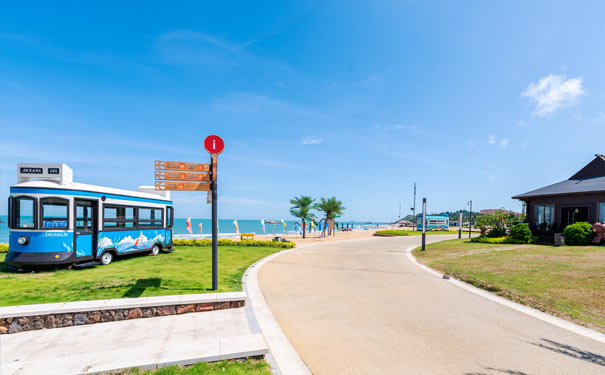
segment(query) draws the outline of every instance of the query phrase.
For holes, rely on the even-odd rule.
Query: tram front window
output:
[[[64,199],[56,198],[45,198],[41,200],[42,210],[42,228],[47,229],[67,229],[68,225],[68,211],[69,201]]]
[[[15,202],[15,216],[14,227],[16,228],[31,229],[35,229],[34,211],[35,213],[35,199],[28,197],[17,197],[14,202]]]

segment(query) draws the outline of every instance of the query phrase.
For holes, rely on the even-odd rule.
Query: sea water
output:
[[[277,224],[265,224],[265,230],[263,231],[260,219],[258,220],[237,220],[240,233],[268,234],[278,236],[290,235],[297,233],[294,229],[300,227],[300,221],[285,221],[286,225],[285,227],[281,223]],[[191,219],[191,229],[196,238],[211,238],[211,219]],[[219,219],[219,233],[220,237],[232,237],[237,236],[233,219]],[[186,228],[186,218],[175,218],[174,222],[173,231],[174,235],[190,235]],[[0,224],[0,243],[8,243],[9,235],[7,215],[0,215],[0,220],[3,220]],[[350,228],[361,229],[378,225],[383,223],[355,222],[348,222]],[[347,222],[344,222],[346,228]],[[317,231],[319,227],[314,228]],[[295,227],[297,222],[299,225]]]

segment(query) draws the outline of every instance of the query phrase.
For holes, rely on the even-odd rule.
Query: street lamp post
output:
[[[458,223],[459,229],[459,237],[457,238],[461,239],[462,232],[462,228],[463,216],[462,210],[460,210],[459,213],[459,219]]]
[[[472,219],[472,200],[471,200],[467,203],[470,205],[469,220],[469,238],[471,238]]]

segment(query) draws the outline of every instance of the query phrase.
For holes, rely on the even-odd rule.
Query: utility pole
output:
[[[470,205],[469,220],[469,238],[471,238],[472,219],[472,200],[471,200],[467,203]]]
[[[400,221],[401,218],[401,201],[399,204],[399,214],[398,217]]]

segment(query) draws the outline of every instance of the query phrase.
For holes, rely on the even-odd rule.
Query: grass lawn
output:
[[[379,234],[394,236],[402,236],[421,235],[423,231],[409,230],[381,230],[374,233]],[[458,230],[454,231],[450,230],[446,231],[427,231],[427,235],[447,235],[458,234]],[[463,230],[463,235],[465,233]],[[467,233],[468,236],[468,230]]]
[[[225,361],[210,363],[200,363],[190,366],[172,366],[166,367],[156,370],[150,370],[144,371],[137,368],[111,373],[113,375],[219,375],[271,375],[271,369],[267,362],[263,360],[249,360],[245,361]]]
[[[59,269],[30,273],[17,273],[6,269],[5,264],[0,261],[0,306],[117,298],[131,297],[206,293],[211,291],[211,247],[176,246],[173,253],[161,253],[154,257],[142,254],[117,258],[114,262],[106,266],[97,266],[80,270]],[[218,292],[238,291],[242,290],[241,279],[246,269],[254,262],[268,255],[283,250],[279,248],[245,246],[219,246],[219,265]],[[0,260],[4,260],[5,254],[0,254]]]
[[[511,245],[472,243],[465,239],[457,239],[427,245],[425,252],[414,249],[414,254],[419,261],[461,280],[504,297],[605,333],[605,246],[564,246],[560,247],[536,245]]]

